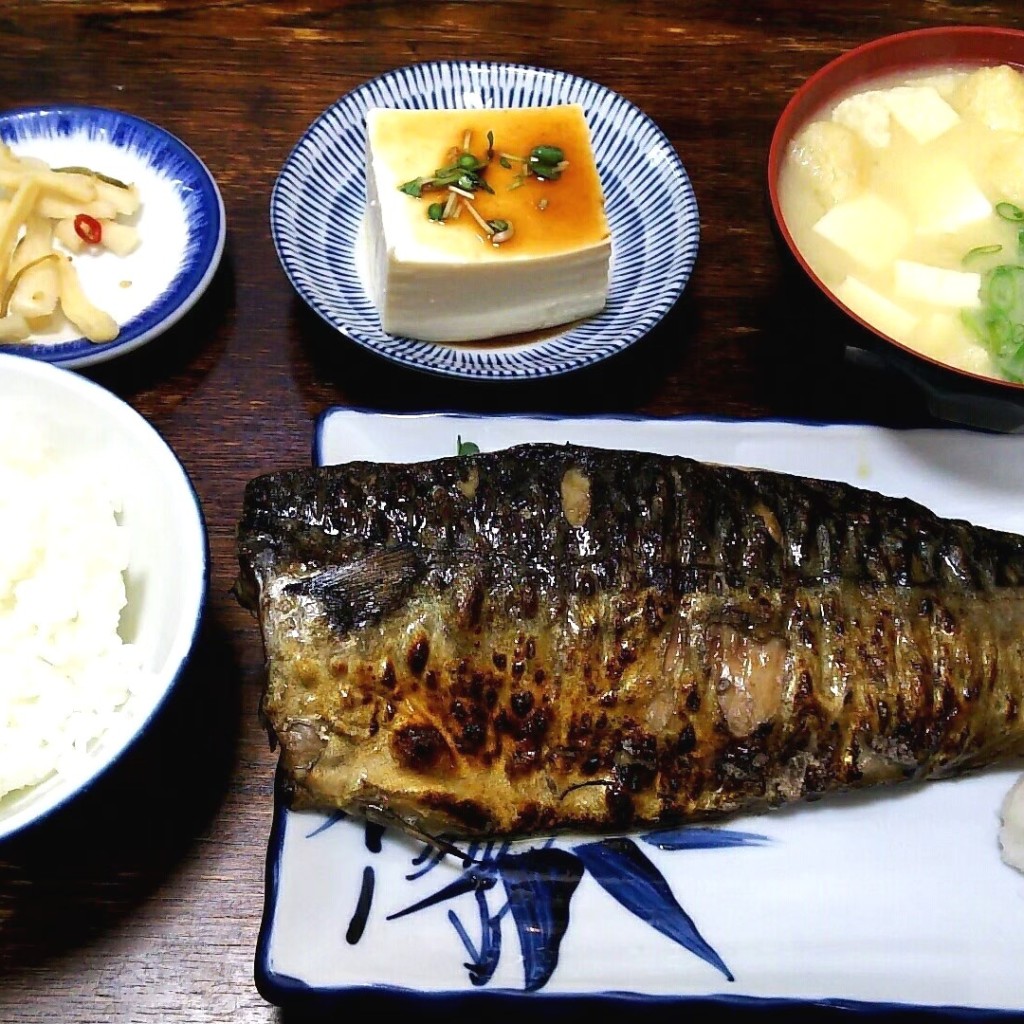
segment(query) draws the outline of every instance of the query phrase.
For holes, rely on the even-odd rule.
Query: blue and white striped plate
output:
[[[91,343],[63,320],[23,343],[0,344],[0,352],[29,356],[68,368],[93,365],[138,348],[175,324],[199,299],[216,271],[224,247],[226,232],[224,204],[215,180],[198,156],[174,135],[139,117],[105,108],[63,105],[13,109],[0,114],[0,141],[8,145],[17,157],[39,157],[52,167],[83,166],[138,186],[142,205],[134,220],[141,240],[135,251],[122,258],[109,252],[81,254],[74,259],[86,297],[113,316],[120,328],[117,338],[106,344]]]
[[[698,208],[690,179],[671,142],[642,111],[609,88],[564,72],[521,65],[481,62],[430,62],[391,71],[360,86],[323,112],[308,128],[287,159],[271,192],[270,230],[284,271],[298,293],[326,322],[358,344],[400,365],[454,377],[497,380],[534,379],[566,373],[598,362],[628,348],[658,324],[680,296],[692,272],[699,244]],[[389,335],[382,330],[377,310],[364,291],[356,261],[357,242],[365,205],[365,116],[368,108],[470,108],[551,105],[578,102],[585,109],[604,190],[613,243],[609,300],[602,314],[530,343],[506,347],[438,344]]]

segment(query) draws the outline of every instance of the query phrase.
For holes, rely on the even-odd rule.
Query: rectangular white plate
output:
[[[426,847],[395,832],[316,814],[290,812],[278,799],[268,853],[266,906],[256,957],[256,981],[263,996],[277,1005],[343,1003],[368,995],[442,1003],[458,1000],[487,1011],[511,1002],[513,1011],[574,999],[655,1006],[712,1002],[746,1006],[831,1006],[864,1011],[911,1007],[996,1015],[1024,1009],[1024,876],[1001,862],[998,843],[999,805],[1018,774],[1012,766],[960,779],[840,798],[689,831],[696,844],[668,851],[632,836],[633,869],[591,839],[561,837],[553,843],[558,868],[579,874],[560,944],[543,913],[556,907],[545,899],[544,871],[523,854],[531,845],[475,847],[479,886],[429,903],[429,899],[467,876],[454,858],[431,859]],[[405,461],[455,454],[459,437],[489,451],[523,441],[583,442],[610,448],[636,448],[847,481],[888,494],[915,498],[942,514],[1024,534],[1024,438],[953,430],[890,431],[866,426],[815,426],[780,422],[380,414],[332,408],[319,419],[313,455],[321,464],[365,459]],[[514,864],[531,869],[521,877],[538,885],[530,904],[539,915],[536,947],[525,949],[504,888]],[[610,894],[616,878],[621,890],[639,861],[662,877],[669,893],[638,898],[636,913]],[[653,925],[671,921],[688,935],[669,937]],[[424,908],[396,917],[423,899]],[[607,871],[613,885],[596,881]]]

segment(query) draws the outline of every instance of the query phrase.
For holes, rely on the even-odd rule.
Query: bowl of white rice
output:
[[[20,356],[0,354],[0,841],[39,821],[89,787],[131,744],[157,714],[182,673],[195,643],[207,597],[209,570],[208,536],[198,497],[183,465],[157,430],[125,401],[78,373]]]

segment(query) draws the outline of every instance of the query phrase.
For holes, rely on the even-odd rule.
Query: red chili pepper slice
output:
[[[89,244],[100,244],[102,237],[102,225],[97,219],[87,214],[81,213],[74,218],[74,229],[77,235]]]

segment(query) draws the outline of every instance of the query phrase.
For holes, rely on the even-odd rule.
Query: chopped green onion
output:
[[[977,257],[985,255],[991,255],[999,252],[1003,249],[1001,244],[990,244],[975,247],[968,251],[963,258],[963,263],[967,263]],[[1024,231],[1020,234],[1024,235]]]
[[[457,454],[460,456],[477,454],[480,450],[476,443],[469,441],[463,441],[461,435],[457,435]]]
[[[1024,211],[1018,206],[1009,202],[1001,202],[996,205],[995,210],[1000,217],[1006,220],[1016,222],[1024,222]]]
[[[962,310],[961,319],[988,352],[1000,373],[1009,381],[1024,382],[1024,265],[1004,264],[987,271],[983,276],[979,294],[981,309]]]
[[[1012,310],[1017,300],[1017,276],[1015,272],[1019,269],[1009,265],[1004,265],[996,268],[988,274],[984,287],[985,299],[989,305],[1000,311]]]

